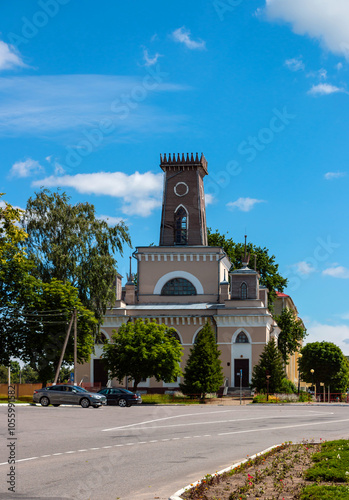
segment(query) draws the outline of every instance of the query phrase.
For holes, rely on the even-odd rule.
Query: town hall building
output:
[[[226,384],[230,387],[240,387],[240,374],[242,374],[242,387],[248,387],[251,381],[253,367],[257,363],[265,345],[272,338],[277,339],[279,329],[268,309],[268,290],[260,285],[258,272],[250,263],[245,251],[242,267],[234,270],[223,248],[208,246],[204,189],[204,178],[208,173],[208,166],[204,155],[160,155],[160,166],[164,173],[164,187],[159,246],[138,246],[133,255],[136,261],[137,284],[135,284],[131,270],[126,285],[122,288],[120,274],[116,280],[116,303],[107,311],[101,331],[106,341],[110,341],[113,332],[126,322],[139,318],[152,320],[175,329],[184,352],[180,366],[184,370],[188,356],[197,336],[205,323],[209,322],[215,333],[221,356],[222,366]],[[102,345],[96,345],[90,362],[78,367],[77,382],[106,386],[108,379],[101,359]],[[153,379],[144,380],[138,385],[139,389],[145,389],[161,391],[174,390],[180,383],[179,377],[174,383],[157,382]],[[113,379],[112,385],[118,386],[123,385]]]

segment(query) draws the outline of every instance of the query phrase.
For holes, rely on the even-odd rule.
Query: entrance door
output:
[[[247,359],[235,359],[234,362],[234,386],[236,387],[240,387],[240,370],[242,370],[242,387],[249,387],[249,360]]]
[[[94,383],[101,383],[102,387],[106,387],[108,380],[108,375],[107,371],[104,366],[103,361],[100,359],[94,359],[93,364],[94,362],[93,370],[94,368]]]

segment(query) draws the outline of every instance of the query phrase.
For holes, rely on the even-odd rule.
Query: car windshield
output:
[[[74,386],[74,390],[75,389],[81,392],[88,392],[87,390],[79,386]]]

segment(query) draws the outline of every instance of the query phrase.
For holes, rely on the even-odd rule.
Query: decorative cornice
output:
[[[214,316],[215,322],[216,320],[217,327],[236,327],[234,328],[243,327],[265,327],[269,330],[271,325],[273,321],[272,317],[268,313],[263,315],[230,315]]]

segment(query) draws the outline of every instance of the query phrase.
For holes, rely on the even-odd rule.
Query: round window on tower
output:
[[[183,182],[179,182],[175,185],[174,190],[175,194],[178,196],[184,196],[189,192],[189,188],[187,184]]]

